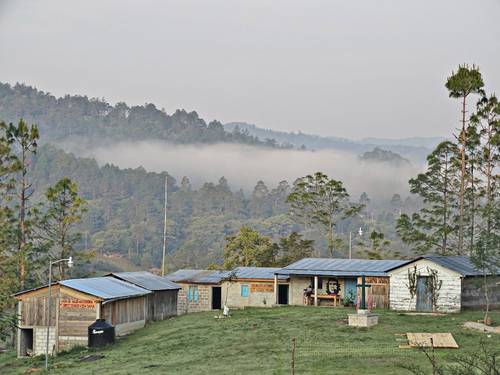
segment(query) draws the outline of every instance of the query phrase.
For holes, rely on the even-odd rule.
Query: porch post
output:
[[[274,276],[274,296],[275,304],[278,304],[278,276],[276,273]]]
[[[314,279],[314,305],[317,306],[318,306],[318,276],[315,276]]]

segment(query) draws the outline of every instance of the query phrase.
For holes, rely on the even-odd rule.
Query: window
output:
[[[188,301],[197,303],[198,301],[198,287],[196,286],[189,286],[188,293]]]
[[[241,296],[244,297],[248,297],[249,295],[249,286],[247,285],[241,285]]]

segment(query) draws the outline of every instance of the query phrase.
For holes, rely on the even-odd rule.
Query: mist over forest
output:
[[[408,179],[419,170],[411,164],[400,166],[389,163],[361,162],[359,156],[351,153],[332,150],[309,151],[301,150],[264,149],[245,145],[229,145],[225,144],[205,145],[178,145],[163,142],[141,141],[119,143],[86,151],[83,155],[95,158],[99,164],[111,163],[122,168],[132,168],[143,167],[149,171],[160,172],[167,171],[179,180],[185,176],[189,177],[193,185],[199,187],[205,182],[215,182],[223,176],[229,181],[231,187],[237,190],[241,189],[250,194],[257,181],[261,180],[273,187],[283,180],[292,183],[298,178],[317,171],[322,171],[332,177],[343,181],[351,195],[358,196],[365,191],[373,198],[388,199],[395,193],[408,194]]]

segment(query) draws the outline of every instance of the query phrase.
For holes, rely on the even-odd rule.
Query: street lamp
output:
[[[49,343],[51,316],[51,295],[52,273],[52,265],[63,262],[67,262],[68,267],[70,268],[74,266],[73,258],[70,256],[69,258],[61,259],[54,261],[49,261],[49,271],[48,294],[48,307],[47,324],[46,339],[45,362],[45,369],[48,370]]]
[[[352,259],[352,231],[350,231],[349,234],[349,259]],[[363,233],[361,226],[358,231],[359,236],[362,237]]]

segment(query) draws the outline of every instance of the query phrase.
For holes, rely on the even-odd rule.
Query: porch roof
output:
[[[356,259],[320,258],[305,258],[283,268],[275,273],[279,275],[312,276],[337,276],[354,277],[363,275],[370,276],[388,276],[387,270],[398,267],[407,261],[401,260],[378,260]]]

